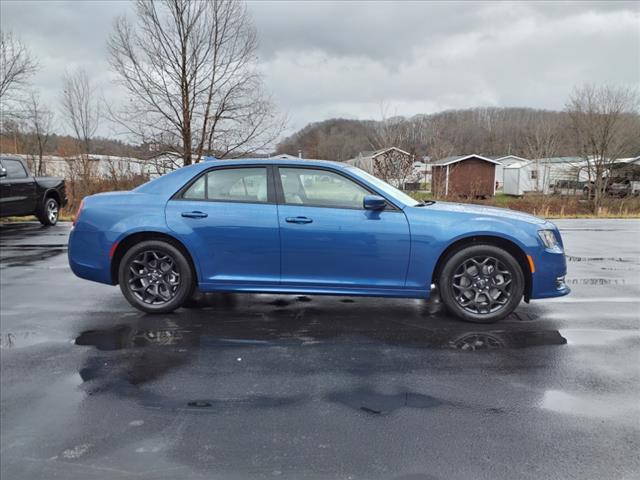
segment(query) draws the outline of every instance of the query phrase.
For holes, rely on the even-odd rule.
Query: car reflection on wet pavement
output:
[[[522,305],[511,317],[493,325],[473,325],[450,318],[436,301],[282,295],[204,294],[176,314],[153,316],[132,311],[115,288],[79,281],[67,270],[65,245],[68,225],[44,230],[32,224],[0,225],[1,334],[1,478],[213,478],[489,478],[634,478],[640,471],[637,449],[640,443],[638,298],[640,282],[637,243],[640,221],[569,221],[558,222],[566,242],[573,295],[562,299]],[[615,234],[616,253],[603,254]]]

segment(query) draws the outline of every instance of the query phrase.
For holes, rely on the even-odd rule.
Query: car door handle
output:
[[[287,223],[305,224],[312,223],[313,220],[307,217],[299,216],[297,217],[287,217],[286,220]]]
[[[189,212],[182,212],[181,216],[183,217],[190,218],[204,218],[208,217],[208,214],[204,212],[198,211],[193,211]]]

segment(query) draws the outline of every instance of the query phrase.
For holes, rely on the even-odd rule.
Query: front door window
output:
[[[302,205],[333,208],[346,208],[363,209],[363,198],[370,193],[361,186],[339,174],[324,170],[319,170],[304,168],[287,168],[279,167],[285,204]]]

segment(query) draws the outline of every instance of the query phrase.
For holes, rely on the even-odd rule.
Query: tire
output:
[[[185,301],[191,297],[194,289],[194,273],[189,262],[180,249],[170,243],[160,240],[147,240],[134,245],[127,250],[120,262],[118,270],[118,278],[121,291],[129,303],[137,309],[147,313],[168,313],[182,306]]]
[[[59,205],[56,199],[51,197],[46,197],[41,208],[37,215],[38,218],[41,224],[45,226],[53,226],[57,223],[59,215]]]
[[[493,323],[512,313],[519,304],[522,298],[525,284],[522,269],[514,257],[502,248],[486,244],[467,246],[454,252],[447,258],[438,279],[438,285],[442,301],[451,313],[463,320],[475,323]]]

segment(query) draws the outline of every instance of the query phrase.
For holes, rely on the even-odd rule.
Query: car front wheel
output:
[[[443,302],[449,311],[463,320],[478,323],[492,323],[505,317],[515,310],[522,298],[524,290],[524,277],[521,267],[512,255],[503,249],[492,245],[472,245],[464,248],[452,254],[447,260],[440,274],[438,285]]]
[[[178,308],[192,295],[194,283],[194,276],[190,265],[184,254],[172,244],[159,240],[147,240],[139,243],[131,247],[124,255],[119,266],[118,279],[122,293],[132,306],[147,313],[168,313]]]

